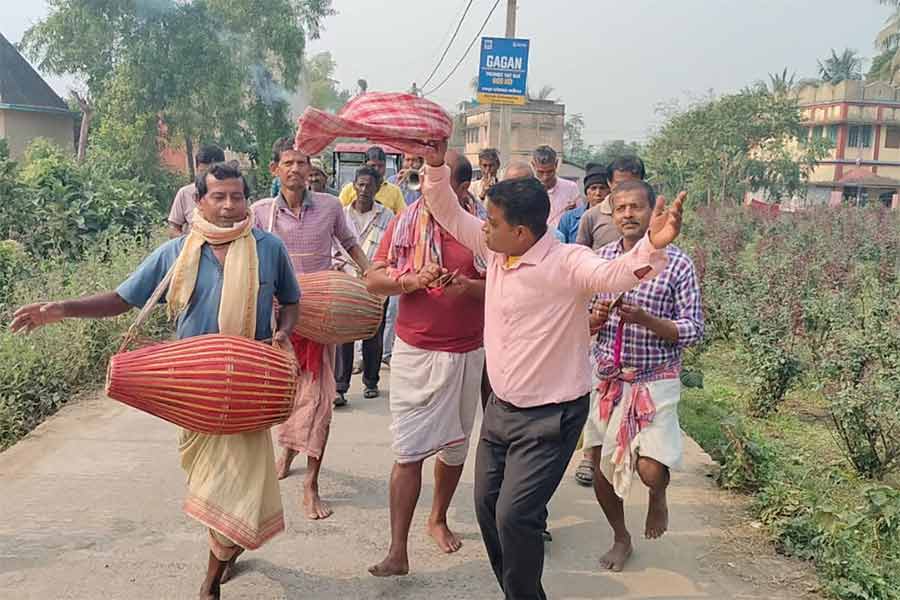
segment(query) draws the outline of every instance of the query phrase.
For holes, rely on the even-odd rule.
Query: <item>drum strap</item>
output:
[[[173,264],[138,314],[134,322],[127,331],[118,352],[121,353],[136,339],[140,329],[159,302],[169,285],[174,273],[175,264]]]

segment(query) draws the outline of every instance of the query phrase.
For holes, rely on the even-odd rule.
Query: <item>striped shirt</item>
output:
[[[623,302],[637,306],[655,317],[672,320],[678,329],[678,341],[674,343],[663,340],[644,327],[636,324],[626,324],[623,331],[622,366],[636,368],[639,376],[667,363],[680,362],[683,350],[701,339],[705,330],[700,289],[692,260],[683,251],[671,244],[666,249],[668,261],[666,268],[655,278],[645,281],[624,295]],[[595,363],[602,361],[612,363],[615,335],[620,319],[618,312],[614,310],[600,331],[598,340],[592,344],[592,355]],[[597,253],[601,258],[612,260],[624,254],[621,239],[600,248]],[[611,294],[597,294],[593,300],[612,300],[615,296]]]
[[[367,258],[371,261],[389,224],[394,216],[393,212],[379,203],[375,202],[372,209],[365,213],[359,213],[352,204],[343,208],[346,215],[348,224],[354,232],[359,240],[362,251],[366,254]]]
[[[359,245],[357,238],[349,226],[339,201],[329,194],[313,192],[306,190],[299,215],[292,213],[282,194],[275,198],[268,198],[257,201],[251,207],[257,227],[266,231],[271,231],[281,239],[287,248],[296,273],[309,273],[331,269],[332,262],[331,255],[333,237],[337,239],[345,249],[350,250]],[[275,203],[275,224],[271,226],[273,203]]]

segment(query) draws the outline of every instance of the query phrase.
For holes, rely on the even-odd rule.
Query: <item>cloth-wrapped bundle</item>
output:
[[[109,397],[192,431],[208,434],[231,434],[262,430],[285,421],[291,415],[297,383],[297,376],[290,356],[269,345],[242,337],[209,334],[154,345],[114,355],[110,361],[107,374],[106,392]]]
[[[439,105],[429,100],[408,94],[395,93],[370,92],[359,95],[346,104],[336,115],[313,108],[307,108],[299,119],[294,148],[310,156],[319,153],[338,137],[365,138],[373,142],[389,144],[405,152],[422,155],[428,147],[423,143],[430,140],[449,139],[452,132],[452,119]]]
[[[302,292],[299,305],[299,318],[294,331],[304,337],[322,344],[339,344],[368,339],[377,333],[383,316],[384,299],[368,292],[363,280],[339,271],[322,271],[297,275]]]

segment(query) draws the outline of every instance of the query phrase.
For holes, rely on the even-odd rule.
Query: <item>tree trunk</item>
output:
[[[185,135],[185,145],[186,159],[188,170],[189,176],[192,181],[196,178],[195,168],[193,147],[193,143],[192,139],[189,135]]]
[[[94,114],[94,110],[90,102],[73,90],[73,94],[77,101],[82,112],[82,118],[80,127],[77,154],[77,161],[80,163],[85,160],[88,137],[91,122]]]

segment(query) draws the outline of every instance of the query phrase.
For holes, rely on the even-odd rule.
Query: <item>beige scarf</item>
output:
[[[188,306],[195,287],[203,244],[219,245],[231,243],[224,264],[224,278],[218,316],[219,333],[227,335],[238,335],[254,339],[256,331],[257,300],[259,285],[258,259],[256,241],[252,234],[253,220],[251,215],[231,228],[221,228],[205,220],[200,213],[199,209],[195,209],[190,232],[187,236],[182,249],[173,267],[173,274],[166,297],[168,314],[173,320]]]

